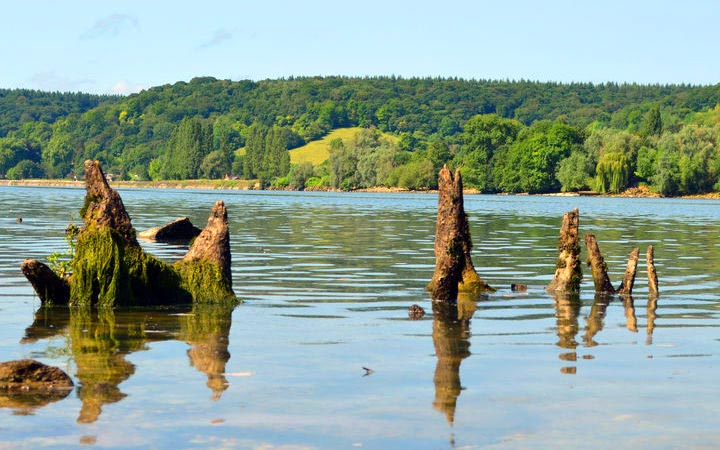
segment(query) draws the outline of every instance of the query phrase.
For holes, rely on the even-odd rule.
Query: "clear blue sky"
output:
[[[0,87],[102,93],[127,93],[203,75],[224,79],[261,79],[303,75],[346,75],[455,76],[470,79],[521,79],[553,81],[717,84],[720,80],[720,4],[715,0],[544,0],[462,0],[424,1],[365,0],[353,2],[322,0],[293,1],[201,0],[186,1],[130,0],[23,0],[2,4]]]

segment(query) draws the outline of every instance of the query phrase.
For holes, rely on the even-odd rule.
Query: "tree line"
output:
[[[557,83],[522,81],[465,80],[452,78],[342,77],[312,77],[236,82],[205,77],[153,88],[127,97],[53,93],[24,90],[0,90],[0,178],[64,177],[80,176],[84,159],[99,159],[107,170],[125,179],[217,178],[230,175],[261,180],[261,184],[295,188],[324,187],[342,189],[383,186],[417,189],[433,188],[437,171],[444,163],[461,169],[466,185],[484,192],[550,192],[592,189],[612,193],[639,184],[666,195],[692,194],[718,190],[718,135],[720,86]],[[352,126],[365,128],[352,139],[330,143],[330,158],[320,166],[290,164],[288,150],[322,137],[334,129]]]

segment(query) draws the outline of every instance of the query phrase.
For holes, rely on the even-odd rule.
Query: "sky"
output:
[[[0,87],[109,94],[129,94],[151,87],[204,76],[235,80],[317,75],[431,77],[569,82],[664,84],[716,84],[720,82],[720,3],[715,0],[495,0],[394,0],[365,0],[345,3],[341,0],[250,1],[246,0],[23,0],[2,4]]]

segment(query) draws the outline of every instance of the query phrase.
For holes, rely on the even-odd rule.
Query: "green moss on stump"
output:
[[[73,261],[73,275],[70,280],[70,304],[76,306],[97,306],[102,307],[175,304],[192,302],[193,298],[189,292],[182,288],[183,283],[180,275],[170,266],[143,251],[141,247],[130,245],[114,230],[107,227],[95,227],[82,233],[78,240],[76,255]]]

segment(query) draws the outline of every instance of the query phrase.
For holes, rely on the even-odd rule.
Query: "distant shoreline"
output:
[[[261,190],[256,180],[214,180],[195,179],[191,180],[143,181],[119,181],[111,182],[110,185],[115,188],[146,189],[191,189],[214,190]],[[557,193],[534,194],[538,196],[569,197],[596,196],[611,198],[663,198],[663,196],[651,192],[645,188],[631,188],[619,194],[601,194],[593,191]],[[8,180],[3,178],[0,182],[0,187],[49,187],[72,188],[84,188],[84,181],[45,179]],[[411,190],[399,188],[375,187],[349,191],[321,188],[311,188],[304,191],[309,192],[359,192],[395,194],[400,193],[412,193],[435,194],[438,190]],[[720,191],[706,194],[672,197],[667,198],[702,199],[720,199]],[[477,190],[470,188],[463,191],[467,195],[477,195],[481,193]],[[501,193],[496,195],[509,195],[524,196],[531,195],[526,193],[510,194]],[[290,189],[271,189],[266,190],[296,190]]]

